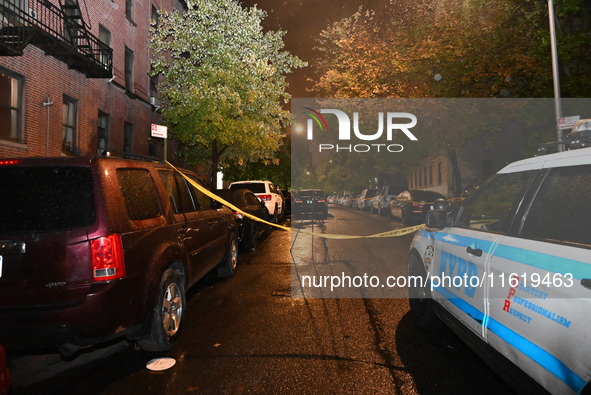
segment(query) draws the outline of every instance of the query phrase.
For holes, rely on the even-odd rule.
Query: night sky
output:
[[[343,1],[327,0],[240,0],[244,7],[250,7],[256,4],[258,8],[265,10],[268,14],[263,23],[265,29],[288,31],[284,40],[286,46],[285,49],[291,53],[308,62],[308,67],[296,70],[288,77],[289,86],[288,91],[294,98],[312,97],[314,95],[305,90],[311,86],[305,79],[314,75],[311,67],[313,58],[319,54],[312,49],[318,45],[317,40],[320,32],[333,22],[349,16],[358,10],[361,5],[371,8],[382,6],[389,0],[347,0]]]

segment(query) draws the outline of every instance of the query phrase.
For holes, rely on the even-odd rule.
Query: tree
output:
[[[361,9],[353,15],[330,25],[322,32],[318,41],[320,56],[316,63],[318,72],[313,90],[323,97],[406,98],[507,98],[552,97],[552,75],[548,26],[547,3],[542,1],[504,0],[432,0],[417,2],[406,0],[393,0],[383,9]],[[392,163],[379,156],[372,165],[379,171],[387,167],[401,169],[412,167],[428,155],[446,154],[452,164],[456,187],[461,190],[461,179],[457,162],[456,148],[472,141],[480,141],[489,146],[494,144],[511,120],[491,117],[487,128],[471,126],[462,114],[454,114],[453,106],[446,119],[436,115],[421,118],[423,124],[430,119],[437,121],[426,131],[421,131],[421,148],[406,151]],[[558,45],[563,96],[588,97],[591,90],[591,63],[588,55],[591,51],[591,4],[584,0],[565,0],[556,5],[558,18]],[[547,128],[548,133],[533,133],[531,147],[550,140],[555,131]],[[463,128],[454,127],[453,119],[463,119]],[[464,113],[481,113],[483,109],[464,109]],[[527,125],[542,124],[539,120],[526,119]],[[517,108],[510,108],[508,114],[515,112]]]
[[[282,142],[282,132],[289,122],[289,112],[283,109],[282,104],[290,99],[286,91],[285,75],[295,68],[306,66],[303,61],[283,50],[282,31],[263,32],[261,22],[266,13],[255,7],[244,9],[235,0],[194,0],[189,3],[189,9],[186,13],[161,11],[158,24],[154,30],[150,43],[153,54],[152,75],[162,75],[158,86],[162,103],[161,110],[165,123],[169,126],[172,136],[182,143],[182,150],[178,154],[180,159],[188,163],[208,163],[211,167],[211,177],[212,185],[219,167],[234,164],[242,165],[257,160],[271,160]]]
[[[283,189],[291,189],[291,183],[290,151],[288,144],[283,144],[276,153],[274,160],[265,160],[247,163],[241,166],[233,166],[223,169],[224,175],[224,179],[229,181],[250,180],[267,180],[272,182]]]

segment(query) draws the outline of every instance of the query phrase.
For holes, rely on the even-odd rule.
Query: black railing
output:
[[[0,0],[0,41],[4,50],[3,55],[19,55],[27,44],[31,43],[43,49],[46,53],[64,61],[72,68],[79,70],[90,77],[110,77],[112,73],[112,49],[89,32],[83,22],[77,6],[70,8],[63,9],[47,0],[11,0]]]

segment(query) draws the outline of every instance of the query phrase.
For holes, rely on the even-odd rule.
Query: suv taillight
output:
[[[272,195],[258,195],[259,198],[265,201],[269,201],[272,200]]]
[[[21,160],[0,160],[0,166],[13,165],[19,165],[21,162]]]
[[[117,279],[125,276],[125,267],[122,242],[120,234],[113,234],[108,236],[98,238],[90,241],[92,272],[92,277],[93,281],[101,281]]]

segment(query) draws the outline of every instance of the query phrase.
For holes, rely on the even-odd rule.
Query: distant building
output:
[[[470,142],[448,152],[436,153],[423,161],[420,165],[406,170],[405,176],[409,189],[420,189],[436,191],[448,197],[460,196],[465,189],[471,185],[481,183],[507,165],[507,164],[523,158],[522,152],[526,146],[529,130],[520,124],[510,124],[499,133],[496,143],[489,147],[483,142]]]
[[[163,157],[162,142],[150,138],[150,124],[162,122],[158,111],[157,79],[150,77],[149,29],[158,16],[157,10],[187,10],[185,0],[91,0],[79,2],[75,0],[0,0],[0,157],[93,155],[103,150],[111,150],[138,155]]]

